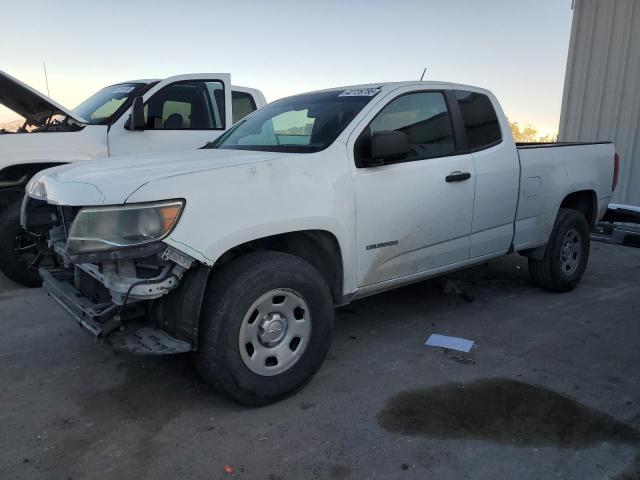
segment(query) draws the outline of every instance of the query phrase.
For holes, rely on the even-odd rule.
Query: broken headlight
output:
[[[184,205],[183,199],[170,201],[109,207],[86,207],[81,209],[74,220],[68,234],[67,250],[71,253],[105,251],[119,248],[139,245],[159,240],[168,235],[177,222]]]

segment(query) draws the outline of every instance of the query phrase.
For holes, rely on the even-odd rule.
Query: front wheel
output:
[[[586,268],[590,251],[589,225],[583,214],[575,210],[569,209],[560,209],[551,235],[546,247],[542,260],[529,259],[529,270],[532,281],[537,285],[546,290],[556,292],[565,292],[574,289],[582,277]]]
[[[328,287],[322,276],[314,267],[298,257],[278,252],[255,252],[241,257],[226,265],[213,276],[207,289],[200,326],[198,350],[195,357],[197,367],[205,380],[240,403],[251,405],[265,405],[290,395],[306,384],[320,367],[327,353],[332,337],[334,321],[333,301]]]
[[[37,287],[41,285],[42,281],[38,273],[38,267],[47,265],[51,262],[51,258],[42,254],[40,246],[40,240],[38,236],[23,231],[20,225],[20,217],[21,201],[16,201],[3,209],[0,213],[0,269],[10,280],[27,287]]]

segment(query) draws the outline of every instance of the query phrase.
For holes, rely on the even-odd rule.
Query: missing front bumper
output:
[[[47,293],[69,313],[79,326],[96,338],[108,338],[108,343],[117,349],[137,354],[154,355],[180,353],[192,350],[192,345],[186,341],[180,340],[157,328],[138,322],[126,324],[122,323],[118,312],[120,307],[112,302],[108,302],[96,304],[86,297],[70,283],[71,275],[67,270],[52,270],[40,269],[39,273],[43,280],[43,287]]]
[[[67,281],[70,275],[66,270],[52,271],[40,268],[39,273],[43,281],[43,288],[49,295],[66,310],[81,327],[96,337],[105,336],[120,326],[115,318],[117,306],[111,302],[98,304],[92,302]]]
[[[147,325],[135,324],[130,326],[125,332],[114,332],[106,341],[115,349],[142,355],[162,355],[188,352],[192,350],[191,345],[187,342],[175,338],[165,332]]]

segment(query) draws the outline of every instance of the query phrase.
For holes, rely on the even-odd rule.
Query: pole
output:
[[[43,62],[43,66],[45,79],[47,92],[47,96],[50,96],[49,89],[48,78],[47,73],[46,64],[47,63]]]

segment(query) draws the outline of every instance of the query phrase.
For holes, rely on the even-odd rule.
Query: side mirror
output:
[[[398,131],[380,131],[372,134],[371,139],[371,158],[370,162],[365,161],[365,166],[383,165],[385,161],[396,161],[405,159],[409,153],[410,149],[409,140],[408,136],[404,132]]]
[[[144,115],[144,102],[143,97],[139,96],[135,97],[132,104],[131,113],[125,125],[128,130],[144,130],[146,126]]]

